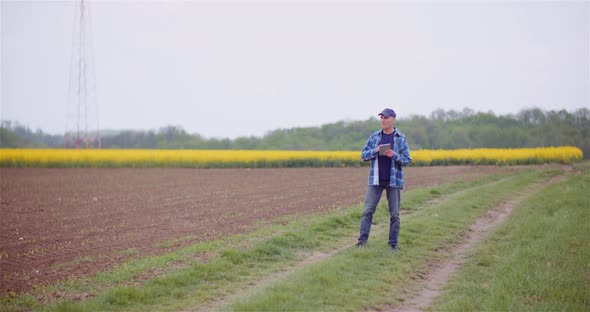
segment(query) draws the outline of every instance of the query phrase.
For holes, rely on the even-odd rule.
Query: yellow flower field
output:
[[[324,167],[359,166],[368,163],[360,161],[360,151],[273,151],[251,150],[162,150],[94,149],[0,149],[0,166],[5,167],[197,167],[201,168],[224,167]],[[411,152],[413,164],[419,166],[465,164],[492,164],[496,165],[537,164],[554,162],[567,163],[582,160],[583,156],[582,151],[576,147],[555,147],[511,149],[486,149],[430,150],[417,150]]]
[[[495,164],[499,165],[557,163],[568,163],[583,160],[583,153],[578,147],[566,146],[564,147],[526,148],[514,149],[493,149],[489,148],[471,149],[443,150],[420,150],[412,151],[411,155],[414,161],[428,165],[447,164]]]

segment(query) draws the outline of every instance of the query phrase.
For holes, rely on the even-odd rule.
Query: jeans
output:
[[[400,189],[389,186],[389,181],[381,182],[379,186],[369,184],[366,196],[364,210],[361,218],[359,242],[365,242],[368,240],[374,213],[381,197],[383,190],[386,190],[387,197],[390,216],[389,235],[388,245],[396,244],[397,246],[400,227],[400,220],[399,216],[400,212]]]

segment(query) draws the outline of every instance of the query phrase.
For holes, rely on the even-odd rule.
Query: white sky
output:
[[[538,107],[546,110],[575,109],[590,106],[590,7],[588,1],[422,1],[416,2],[384,1],[270,1],[258,2],[236,1],[120,1],[90,1],[90,8],[96,84],[94,100],[98,103],[98,119],[102,129],[155,129],[167,125],[180,125],[190,132],[212,137],[259,136],[270,130],[300,126],[315,126],[336,121],[365,119],[388,107],[394,108],[400,117],[416,114],[426,115],[438,108],[459,110],[468,106],[478,111],[492,111],[497,114],[515,113],[524,108]],[[17,121],[34,129],[40,128],[49,133],[63,133],[71,125],[73,89],[69,85],[75,5],[73,1],[9,1],[1,0],[1,119]]]

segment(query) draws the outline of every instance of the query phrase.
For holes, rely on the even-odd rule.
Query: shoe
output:
[[[399,249],[397,244],[391,244],[389,245],[391,250],[395,252],[399,252]]]
[[[357,242],[356,246],[358,247],[362,247],[366,245],[366,241],[360,241],[358,242]]]

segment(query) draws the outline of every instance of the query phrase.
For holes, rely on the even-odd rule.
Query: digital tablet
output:
[[[381,144],[383,145],[379,145],[379,151],[380,155],[383,155],[386,151],[391,149],[391,148],[390,144]]]

